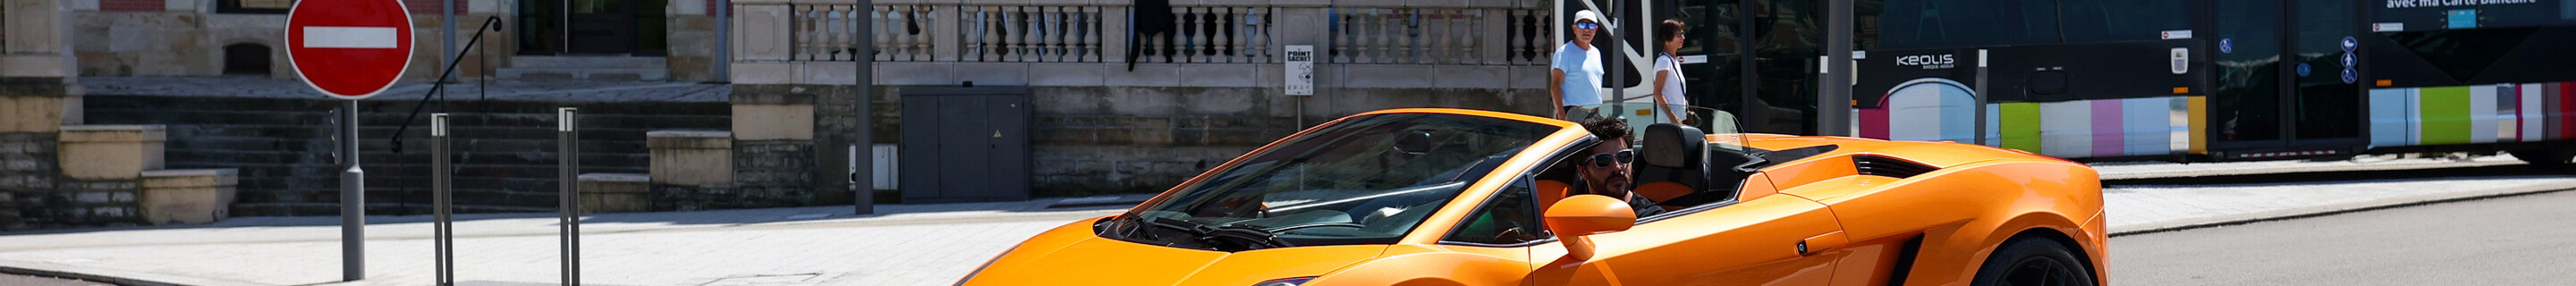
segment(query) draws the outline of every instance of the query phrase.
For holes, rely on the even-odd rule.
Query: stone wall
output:
[[[1032,191],[1035,196],[1079,196],[1099,194],[1160,192],[1226,161],[1307,127],[1361,112],[1394,108],[1423,107],[1465,108],[1539,114],[1547,111],[1547,94],[1534,89],[1464,89],[1326,88],[1313,97],[1291,97],[1271,88],[1098,87],[1032,87]],[[901,85],[875,92],[873,142],[901,144]],[[830,118],[856,110],[843,107],[854,101],[833,100],[822,102],[816,116],[830,131],[855,121]],[[736,96],[765,90],[736,87]],[[849,136],[853,134],[824,132],[817,137]],[[806,86],[813,90],[847,86]],[[828,178],[842,174],[828,171]],[[763,160],[789,160],[783,157]]]
[[[45,210],[47,202],[65,199],[55,195],[60,172],[55,149],[58,145],[55,132],[0,132],[0,230],[25,229],[31,222],[38,225],[53,224],[54,217],[45,213],[21,214],[28,210]]]
[[[271,98],[90,95],[88,114],[95,124],[157,124],[167,126],[166,164],[170,168],[238,168],[237,197],[230,214],[256,216],[338,214],[338,184],[331,112],[340,102],[315,98]],[[576,107],[582,109],[582,173],[645,173],[649,165],[644,132],[663,129],[723,130],[728,122],[723,102],[580,102],[459,100],[452,103],[455,110],[472,110],[451,115],[458,212],[551,211],[556,205],[558,159],[554,107]],[[424,214],[430,201],[427,114],[423,114],[402,140],[403,152],[393,152],[390,137],[413,108],[412,100],[370,100],[362,102],[362,147],[367,178],[369,211],[373,214]]]

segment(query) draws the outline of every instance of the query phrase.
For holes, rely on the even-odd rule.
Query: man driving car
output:
[[[1619,117],[1596,117],[1583,122],[1584,128],[1602,141],[1575,158],[1580,164],[1578,174],[1585,183],[1583,190],[1577,190],[1574,194],[1597,194],[1621,199],[1627,202],[1640,218],[1664,212],[1656,203],[1649,199],[1635,195],[1631,190],[1633,182],[1633,164],[1637,157],[1630,143],[1636,141],[1631,128]]]

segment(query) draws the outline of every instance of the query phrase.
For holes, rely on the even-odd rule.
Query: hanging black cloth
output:
[[[1128,36],[1127,55],[1128,70],[1132,72],[1138,60],[1141,49],[1161,47],[1143,47],[1144,39],[1158,35],[1175,35],[1176,21],[1168,0],[1136,0],[1133,4],[1131,13],[1133,22],[1130,23],[1131,30]],[[1160,50],[1155,54],[1167,57],[1173,52],[1168,50]],[[1164,41],[1165,45],[1169,45],[1172,41]]]

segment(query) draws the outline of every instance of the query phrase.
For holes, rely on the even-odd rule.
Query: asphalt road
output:
[[[2111,281],[2118,285],[2576,285],[2576,190],[2551,193],[2387,209],[2308,218],[2118,237],[2111,239]]]
[[[113,284],[42,277],[26,276],[10,274],[0,274],[0,285],[19,286],[110,286]]]

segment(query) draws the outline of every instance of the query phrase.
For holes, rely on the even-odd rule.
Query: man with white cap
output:
[[[1591,112],[1580,107],[1599,104],[1603,102],[1599,92],[1604,71],[1600,52],[1591,45],[1596,33],[1603,25],[1597,13],[1589,10],[1575,12],[1574,23],[1569,27],[1571,36],[1568,42],[1560,46],[1553,55],[1549,83],[1550,95],[1560,106],[1555,111],[1554,118],[1575,120],[1591,116]]]

